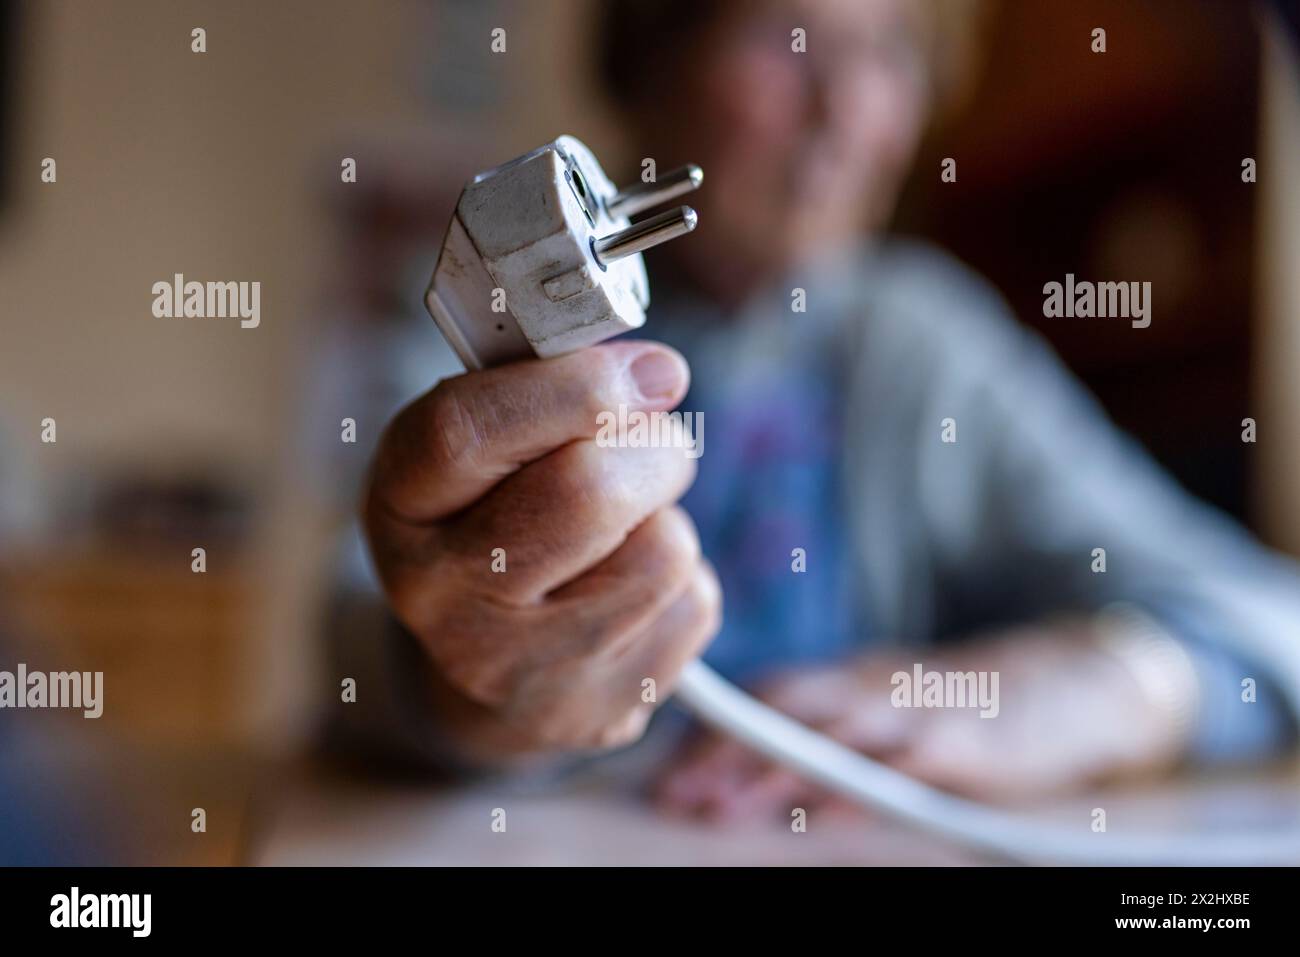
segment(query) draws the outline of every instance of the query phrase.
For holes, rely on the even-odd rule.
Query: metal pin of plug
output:
[[[697,213],[689,206],[681,206],[633,224],[622,230],[604,237],[592,239],[592,249],[598,262],[603,266],[615,260],[638,253],[690,232],[697,225]]]
[[[691,164],[672,171],[654,182],[641,183],[622,189],[606,203],[606,209],[611,216],[632,216],[681,196],[698,188],[703,181],[703,170],[698,166]]]

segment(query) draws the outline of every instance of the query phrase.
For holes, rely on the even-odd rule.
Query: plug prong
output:
[[[612,216],[633,216],[641,212],[669,201],[697,189],[703,181],[703,170],[698,166],[691,164],[672,171],[653,182],[636,184],[620,190],[606,205],[607,212]]]
[[[656,215],[610,235],[592,239],[592,249],[598,262],[603,266],[618,259],[638,253],[692,231],[697,223],[697,213],[686,205]]]

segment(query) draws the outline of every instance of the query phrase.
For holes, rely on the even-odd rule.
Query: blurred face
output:
[[[889,213],[921,132],[927,101],[925,69],[908,0],[798,0],[784,3],[733,3],[680,56],[681,65],[666,95],[650,96],[650,123],[642,125],[651,156],[670,145],[676,158],[697,162],[705,169],[705,186],[691,200],[700,209],[702,229],[688,246],[696,274],[703,259],[709,272],[733,279],[733,285],[751,286],[800,261],[851,242],[864,228],[880,225]],[[794,28],[806,30],[806,52],[794,52]]]

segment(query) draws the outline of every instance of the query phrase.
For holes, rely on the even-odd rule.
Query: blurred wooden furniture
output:
[[[51,817],[46,823],[57,837],[48,850],[51,862],[63,864],[231,864],[240,859],[248,803],[261,765],[247,733],[249,645],[260,589],[231,550],[201,574],[193,572],[188,548],[84,548],[8,551],[0,565],[0,608],[6,613],[0,667],[11,669],[19,660],[35,671],[103,671],[103,717],[89,721],[77,710],[7,712],[11,740],[4,760],[13,773],[20,771],[32,814]],[[192,830],[194,808],[204,809],[206,830]]]
[[[203,574],[191,572],[189,550],[177,546],[174,553],[116,551],[98,548],[8,553],[0,567],[0,589],[12,634],[6,635],[5,656],[37,670],[103,671],[105,710],[98,722],[115,734],[146,742],[210,746],[239,736],[245,647],[258,596],[252,577],[228,557]],[[81,715],[61,714],[58,719],[80,725]]]

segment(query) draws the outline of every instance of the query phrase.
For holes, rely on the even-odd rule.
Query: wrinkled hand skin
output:
[[[1187,742],[1171,718],[1145,697],[1134,678],[1113,658],[1097,650],[1089,625],[1076,621],[1022,629],[930,653],[922,649],[904,657],[892,652],[849,664],[786,672],[755,690],[761,699],[842,743],[935,786],[976,799],[1008,804],[1070,790],[1107,778],[1164,768],[1177,760]],[[655,799],[667,813],[727,822],[774,818],[788,823],[793,807],[842,813],[851,806],[730,739],[709,734],[689,743],[655,785]],[[891,702],[891,677],[898,671],[910,672],[918,660],[926,670],[999,671],[999,714],[981,719],[978,709],[895,708]]]
[[[721,592],[688,516],[675,504],[695,478],[695,462],[679,448],[622,448],[597,446],[598,413],[623,405],[647,412],[671,410],[686,394],[690,372],[679,354],[654,342],[610,343],[559,358],[528,361],[449,378],[400,412],[388,426],[376,455],[362,512],[371,550],[392,611],[428,652],[430,700],[443,726],[467,757],[493,763],[545,752],[611,748],[640,736],[655,705],[642,702],[643,679],[655,679],[657,701],[666,700],[683,665],[701,652],[721,624]],[[493,572],[494,549],[505,549],[506,572]]]

